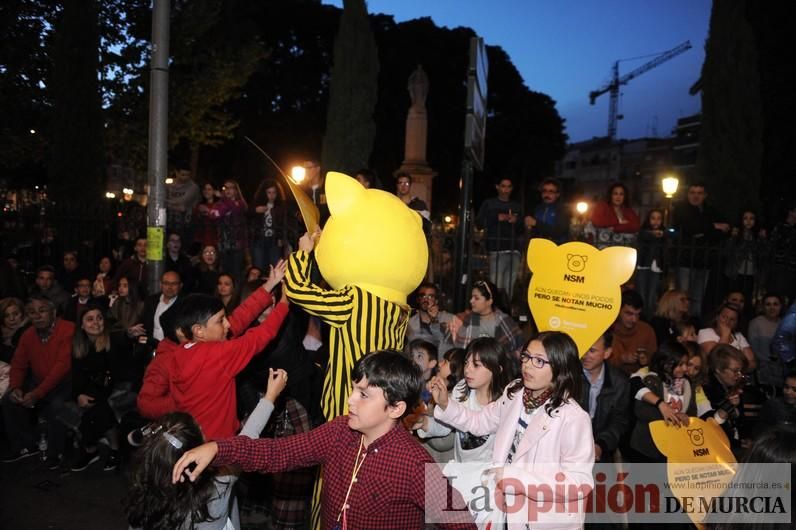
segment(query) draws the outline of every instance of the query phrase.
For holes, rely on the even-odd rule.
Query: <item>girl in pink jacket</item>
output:
[[[435,418],[459,430],[478,435],[495,434],[492,462],[485,462],[483,477],[490,490],[491,507],[503,507],[509,528],[542,527],[548,529],[575,529],[583,526],[585,500],[593,487],[592,469],[594,461],[594,450],[590,416],[578,404],[577,399],[581,390],[582,370],[576,345],[567,334],[559,332],[543,332],[524,347],[521,354],[521,378],[509,385],[501,397],[480,410],[472,410],[455,400],[449,400],[444,381],[435,378],[430,384],[437,406],[434,412]]]

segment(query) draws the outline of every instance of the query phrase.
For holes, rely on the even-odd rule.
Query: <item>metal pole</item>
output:
[[[462,177],[460,183],[460,193],[461,201],[459,207],[459,230],[456,250],[457,250],[454,305],[457,310],[465,307],[469,298],[467,288],[472,279],[468,278],[470,250],[469,246],[472,220],[471,197],[473,174],[473,164],[470,158],[466,153],[462,168]]]
[[[149,293],[159,292],[159,281],[164,269],[163,254],[163,243],[166,224],[165,189],[165,180],[167,171],[168,131],[168,80],[170,5],[170,0],[153,0],[153,19],[150,76],[150,101],[148,155],[148,181],[149,185],[147,219],[147,257],[149,272],[147,289]]]

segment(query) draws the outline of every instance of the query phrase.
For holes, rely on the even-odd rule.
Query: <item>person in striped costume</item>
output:
[[[409,314],[407,296],[422,282],[428,262],[428,248],[419,214],[409,208],[397,197],[381,190],[364,188],[358,181],[342,173],[328,172],[326,179],[326,193],[330,216],[324,227],[322,238],[320,229],[304,235],[299,241],[298,250],[290,256],[285,281],[287,295],[291,301],[330,325],[330,356],[324,380],[321,407],[327,422],[348,412],[348,399],[352,388],[351,375],[354,364],[368,352],[385,349],[403,350]],[[319,527],[321,481],[317,480],[313,494],[312,520],[314,529]],[[331,289],[325,289],[312,283],[310,275],[313,258]]]
[[[331,215],[323,230],[305,234],[299,241],[298,250],[290,256],[285,280],[289,300],[330,325],[330,359],[323,386],[322,409],[327,421],[347,412],[347,401],[351,388],[350,374],[355,362],[365,354],[380,349],[403,350],[409,314],[406,298],[421,282],[425,273],[428,256],[428,249],[419,215],[393,195],[380,190],[366,189],[354,179],[341,173],[329,172],[326,181],[326,192]],[[310,273],[313,257],[331,289],[324,289],[312,283]]]

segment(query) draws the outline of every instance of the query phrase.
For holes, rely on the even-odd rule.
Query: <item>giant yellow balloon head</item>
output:
[[[396,196],[381,190],[367,189],[354,179],[342,173],[329,172],[326,177],[325,188],[328,206],[331,214],[324,227],[322,235],[315,249],[316,260],[323,276],[332,288],[339,289],[346,285],[355,285],[377,296],[398,304],[405,304],[407,296],[420,284],[426,272],[428,260],[428,247],[422,228],[422,221],[418,213],[407,206]]]

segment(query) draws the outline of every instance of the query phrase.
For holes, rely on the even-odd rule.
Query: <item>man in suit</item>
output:
[[[579,401],[581,406],[591,416],[596,461],[611,462],[620,440],[630,429],[630,381],[623,371],[605,362],[612,355],[612,334],[609,328],[587,351],[581,359],[584,386]]]
[[[130,328],[129,334],[134,337],[138,337],[139,342],[144,343],[154,349],[164,337],[164,332],[160,323],[160,316],[175,303],[182,288],[182,282],[179,274],[175,271],[167,271],[162,274],[160,284],[161,288],[160,293],[150,296],[145,300],[142,317],[142,322]]]

